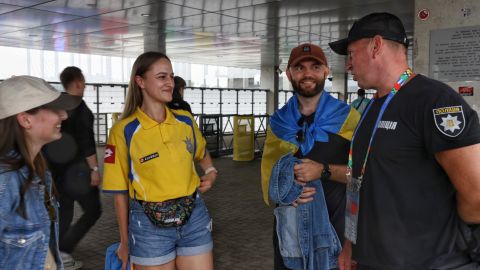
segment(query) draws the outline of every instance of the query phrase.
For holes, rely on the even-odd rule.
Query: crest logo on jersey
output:
[[[189,153],[193,153],[193,144],[191,139],[187,137],[184,141],[186,145],[186,148]]]
[[[155,153],[150,154],[139,159],[140,163],[143,163],[153,159],[159,157],[158,151],[157,153],[156,151]]]
[[[465,127],[465,119],[462,106],[449,106],[451,107],[434,108],[433,111],[434,120],[437,128],[441,133],[449,137],[456,137],[461,134]]]
[[[105,148],[104,161],[104,163],[108,163],[115,164],[115,146],[113,145],[107,144]]]

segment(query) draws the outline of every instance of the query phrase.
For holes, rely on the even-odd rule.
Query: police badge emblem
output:
[[[433,113],[435,124],[438,130],[443,134],[449,137],[456,137],[461,134],[465,127],[465,119],[462,106],[452,106],[448,107],[437,108],[433,109]]]

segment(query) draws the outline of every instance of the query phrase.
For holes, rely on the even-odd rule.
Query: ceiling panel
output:
[[[213,12],[217,12],[237,8],[259,5],[264,3],[273,2],[280,2],[277,0],[239,0],[231,1],[233,0],[228,1],[222,0],[164,0],[167,2],[179,5],[186,6],[198,9]]]
[[[6,13],[0,15],[0,25],[5,25],[26,28],[34,28],[46,25],[50,25],[75,19],[80,18],[77,16],[69,15],[39,10],[29,8],[25,8]]]
[[[0,25],[0,35],[3,34],[4,34],[16,31],[23,30],[24,28],[12,26]]]
[[[195,9],[172,4],[167,3],[163,2],[158,2],[158,3],[140,6],[138,7],[121,10],[100,15],[100,18],[108,20],[116,21],[124,23],[133,24],[145,24],[143,23],[162,21],[175,18],[189,17],[189,16],[201,14],[202,10]]]
[[[22,8],[21,6],[17,6],[5,4],[0,4],[0,14],[2,14],[14,11]]]
[[[3,46],[17,46],[17,41],[13,39],[10,38],[0,37],[0,44]]]
[[[32,29],[25,29],[27,30],[23,30],[7,33],[2,35],[3,37],[21,40],[27,40],[36,41],[54,39],[56,38],[65,36],[65,33],[56,32],[44,30]]]
[[[414,0],[365,0],[361,1],[347,0],[324,1],[314,0],[153,0],[54,0],[50,1],[22,0],[0,1],[0,46],[8,46],[105,55],[135,57],[144,51],[143,48],[165,50],[172,59],[178,61],[232,66],[258,69],[263,65],[285,65],[291,49],[304,41],[318,44],[323,47],[333,70],[343,70],[344,58],[336,55],[328,48],[328,42],[344,37],[355,20],[371,12],[391,11],[404,21],[409,37],[413,36]]]
[[[91,0],[58,0],[54,1],[50,1],[36,6],[33,8],[37,9],[60,13],[82,16],[82,17],[99,15],[105,13],[117,11],[131,8],[148,4],[151,0],[131,0],[127,1],[123,0],[122,1],[116,0],[103,1]]]
[[[14,5],[22,7],[29,7],[33,6],[47,2],[51,2],[48,0],[0,0],[0,3],[3,4],[7,4]]]

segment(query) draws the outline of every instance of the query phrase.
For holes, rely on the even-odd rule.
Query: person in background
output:
[[[365,109],[370,101],[370,99],[366,98],[365,95],[365,90],[361,88],[360,87],[357,91],[357,93],[358,97],[351,103],[351,106],[354,108],[362,115]]]
[[[117,253],[122,263],[122,269],[126,268],[129,258],[136,270],[161,269],[200,270],[213,270],[213,257],[212,222],[201,195],[211,188],[217,177],[217,172],[206,149],[206,142],[199,130],[193,117],[188,111],[168,109],[167,103],[171,101],[174,83],[171,61],[166,55],[158,52],[145,52],[137,58],[133,65],[125,107],[121,119],[111,128],[105,152],[103,192],[113,193],[120,236],[120,244]],[[204,176],[198,177],[192,162],[197,160],[204,171]]]
[[[346,167],[348,156],[348,148],[353,131],[360,117],[358,112],[345,103],[332,97],[324,88],[329,71],[327,60],[322,49],[318,46],[309,43],[300,45],[291,50],[286,73],[296,94],[288,100],[286,105],[272,115],[268,129],[262,159],[261,168],[262,188],[265,202],[270,205],[269,194],[269,184],[273,166],[284,154],[291,153],[303,162],[294,166],[295,180],[303,185],[320,178],[328,210],[316,209],[316,211],[328,211],[329,219],[342,243],[344,226]],[[288,245],[284,239],[279,239],[281,234],[277,229],[285,224],[274,225],[274,270],[282,270],[294,267],[285,263],[285,259],[282,260],[283,249],[282,244]],[[313,187],[305,186],[301,195],[294,204],[301,204],[311,202],[317,190]],[[278,224],[279,214],[274,222]],[[336,259],[330,265],[337,265]]]
[[[50,173],[40,151],[43,145],[52,141],[60,139],[62,135],[60,129],[63,120],[67,118],[66,110],[72,109],[80,103],[80,99],[57,91],[45,81],[39,78],[28,76],[15,76],[0,83],[0,237],[0,269],[45,270],[62,270],[63,266],[59,254],[57,237],[58,233],[58,206],[55,196],[55,191]]]
[[[94,123],[94,115],[83,100],[79,106],[68,112],[69,117],[62,125],[62,139],[45,146],[44,151],[46,156],[59,192],[60,249],[65,268],[69,270],[77,269],[82,267],[82,262],[74,259],[71,254],[76,246],[101,216],[101,205],[99,189],[101,178],[99,171],[93,127]],[[65,68],[60,75],[60,80],[67,93],[82,98],[85,90],[85,78],[80,68],[73,66]],[[76,200],[84,212],[73,225],[74,205]]]
[[[347,188],[346,231],[346,241],[340,259],[341,269],[350,269],[353,243],[353,257],[358,263],[358,270],[478,269],[479,263],[472,262],[469,250],[464,249],[459,228],[465,223],[474,228],[480,223],[480,128],[478,115],[458,93],[445,84],[414,72],[408,67],[407,50],[409,43],[403,24],[399,18],[389,13],[372,13],[354,22],[347,38],[328,44],[336,53],[347,56],[346,68],[357,82],[359,87],[377,90],[375,96],[366,109],[353,137],[349,161],[349,177]]]
[[[183,78],[179,76],[175,76],[174,79],[174,87],[172,97],[172,101],[167,104],[168,107],[172,109],[181,109],[189,112],[193,114],[190,106],[188,102],[187,102],[183,99],[184,95],[184,91],[186,86],[186,82]]]

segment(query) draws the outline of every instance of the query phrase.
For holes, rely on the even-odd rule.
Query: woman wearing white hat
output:
[[[0,83],[0,237],[0,269],[31,269],[40,270],[63,269],[58,250],[58,229],[57,208],[51,176],[40,152],[43,145],[61,137],[61,122],[67,118],[66,110],[72,109],[80,103],[81,99],[57,91],[44,80],[29,76],[15,76]]]

